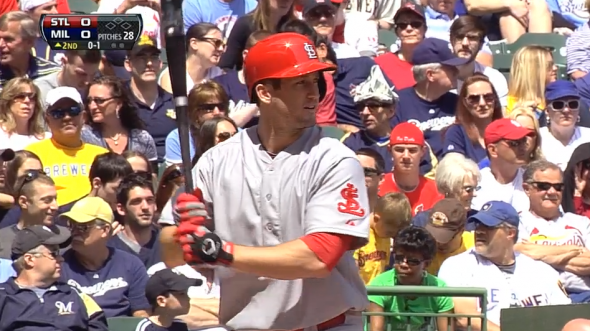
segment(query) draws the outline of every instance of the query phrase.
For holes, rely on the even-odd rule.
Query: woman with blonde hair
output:
[[[43,106],[39,97],[40,93],[39,89],[30,78],[17,77],[7,82],[0,94],[0,150],[9,148],[15,151],[22,150],[30,144],[41,140],[50,138],[51,134],[45,131],[43,125],[44,121],[43,116]]]
[[[539,122],[531,109],[527,107],[517,106],[512,111],[508,117],[514,120],[524,127],[534,132],[527,136],[527,142],[528,146],[527,151],[530,158],[527,163],[541,159],[545,159],[541,150],[541,136],[539,132],[540,128]]]

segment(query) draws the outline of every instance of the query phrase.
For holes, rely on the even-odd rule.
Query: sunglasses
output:
[[[400,255],[396,254],[394,256],[394,260],[396,264],[400,264],[403,262],[410,266],[416,266],[420,265],[423,261],[423,260],[412,258],[410,258],[404,255]]]
[[[480,186],[464,186],[463,189],[469,194],[473,192],[478,191],[480,188]]]
[[[224,40],[216,38],[212,38],[204,37],[198,39],[201,41],[207,42],[213,45],[216,49],[221,48],[225,48],[226,46],[226,44]]]
[[[391,107],[391,105],[386,104],[382,103],[372,102],[360,102],[356,104],[355,103],[355,107],[358,112],[363,112],[365,108],[368,108],[371,112],[375,112],[379,110],[379,108],[383,107],[384,108]]]
[[[556,191],[561,192],[564,188],[564,183],[556,183],[542,182],[534,181],[536,182],[531,182],[538,190],[543,191],[547,191],[549,190],[553,187]]]
[[[477,105],[481,102],[482,98],[486,104],[491,104],[495,101],[495,97],[493,93],[488,93],[484,94],[475,94],[469,95],[465,98],[468,104],[473,105]]]
[[[520,147],[526,144],[526,137],[525,139],[515,140],[503,140],[509,147],[514,148]]]
[[[566,105],[568,109],[573,110],[578,110],[580,106],[580,104],[579,100],[570,100],[566,102],[566,101],[557,100],[550,103],[551,107],[554,111],[562,111],[565,109]]]
[[[102,98],[98,97],[88,97],[86,100],[87,104],[89,105],[93,102],[94,102],[98,105],[101,105],[110,100],[117,98],[117,97]]]
[[[67,115],[72,118],[80,115],[82,111],[81,107],[76,106],[72,106],[74,107],[66,108],[61,108],[49,110],[48,113],[52,118],[57,120],[65,118],[66,116]]]
[[[406,22],[405,22],[396,23],[394,28],[403,30],[407,29],[408,26],[410,26],[415,29],[417,29],[421,28],[424,24],[424,22],[418,21],[413,21],[408,23]]]
[[[236,132],[231,133],[229,132],[220,132],[217,136],[220,142],[228,140],[230,138],[236,134]]]
[[[226,108],[224,104],[222,103],[211,103],[209,104],[202,104],[198,106],[197,107],[197,111],[205,111],[208,113],[212,112],[217,108],[221,111],[225,112],[226,110]]]
[[[37,179],[40,175],[46,175],[44,171],[40,170],[27,170],[25,174],[21,176],[22,180],[22,183],[21,183],[16,191],[17,192],[17,196],[20,196],[22,190],[25,185],[32,182]]]
[[[370,177],[375,175],[379,175],[380,173],[377,169],[368,167],[363,167],[365,177]]]
[[[24,102],[28,97],[28,100],[32,101],[32,100],[36,99],[36,93],[30,92],[23,92],[14,96],[13,100],[17,102]]]

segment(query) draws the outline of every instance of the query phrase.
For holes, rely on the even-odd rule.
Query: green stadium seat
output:
[[[499,71],[504,75],[507,80],[509,80],[511,64],[512,64],[512,59],[513,55],[511,54],[494,54],[493,57],[493,67]]]
[[[135,331],[138,324],[144,318],[136,317],[115,317],[107,319],[109,331]]]
[[[394,32],[390,30],[380,29],[378,32],[378,40],[379,44],[383,44],[388,50],[390,49],[391,45],[395,44],[397,40],[397,36]]]
[[[89,14],[97,10],[98,6],[94,1],[90,0],[68,0],[68,4],[71,12],[74,13],[82,13]],[[110,1],[108,0],[102,0],[105,1]]]
[[[502,41],[494,41],[489,43],[489,46],[491,50],[493,55],[501,54],[505,54],[506,52],[506,47],[507,45],[505,40],[500,40]]]
[[[507,52],[513,54],[519,49],[527,45],[537,45],[547,47],[553,49],[553,55],[555,64],[560,65],[566,65],[566,37],[558,34],[550,33],[526,33],[519,38],[516,42],[507,45]]]

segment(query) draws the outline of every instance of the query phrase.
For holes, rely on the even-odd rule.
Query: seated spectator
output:
[[[67,228],[53,224],[58,210],[57,201],[57,189],[52,179],[41,172],[29,170],[23,176],[18,178],[15,191],[15,203],[20,209],[21,213],[17,224],[0,229],[0,258],[10,259],[11,255],[11,247],[17,233],[23,229],[36,225],[43,225],[50,228],[57,233],[69,233]]]
[[[564,187],[561,207],[565,213],[572,213],[588,217],[590,218],[590,205],[586,202],[590,200],[590,185],[587,185],[590,178],[590,143],[585,143],[580,145],[574,150],[564,173]]]
[[[587,110],[582,111],[580,97],[573,83],[568,81],[557,81],[547,86],[546,96],[546,105],[547,127],[543,127],[539,130],[542,143],[541,148],[544,155],[547,160],[557,165],[564,171],[573,152],[578,145],[585,143],[590,142],[590,128],[580,127],[579,123],[583,111],[588,118],[590,114]]]
[[[451,153],[459,153],[476,162],[483,160],[487,154],[483,139],[485,129],[492,121],[503,118],[502,108],[497,93],[489,79],[484,75],[480,73],[474,73],[465,82],[460,90],[458,103],[456,113],[456,122],[443,130],[443,155]]]
[[[424,228],[430,233],[436,242],[437,251],[427,268],[428,272],[433,275],[437,275],[442,264],[446,259],[464,252],[474,246],[474,237],[473,232],[465,231],[467,216],[465,208],[460,201],[450,198],[446,198],[437,202],[429,212],[429,218]]]
[[[147,317],[150,310],[150,306],[146,299],[144,292],[148,278],[146,270],[139,258],[132,254],[107,246],[107,242],[110,238],[114,219],[112,210],[108,203],[98,197],[87,197],[76,202],[70,211],[61,215],[69,222],[73,238],[71,248],[63,255],[62,272],[61,278],[70,285],[95,299],[97,304],[103,309],[107,318],[122,316]]]
[[[110,238],[108,245],[115,248],[137,255],[147,269],[160,261],[159,234],[159,230],[155,225],[154,217],[156,209],[154,191],[152,183],[140,175],[132,174],[125,177],[121,182],[117,189],[117,208],[118,214],[122,216],[122,223],[126,225],[123,230]]]
[[[412,215],[431,208],[441,197],[436,188],[435,182],[420,175],[419,163],[427,149],[425,145],[423,133],[418,127],[413,124],[407,123],[399,123],[392,131],[390,137],[390,147],[394,163],[393,172],[386,174],[379,187],[379,195],[382,196],[390,192],[400,192],[405,194],[409,201],[412,208]]]
[[[514,107],[518,105],[530,107],[535,110],[538,119],[545,109],[545,93],[547,85],[557,79],[557,68],[554,63],[551,51],[546,47],[534,45],[527,45],[517,50],[513,57],[510,72],[510,77],[508,87],[508,99],[506,109],[508,116]]]
[[[215,117],[227,115],[229,104],[229,99],[227,94],[221,85],[213,81],[209,81],[196,85],[190,92],[188,96],[188,117],[190,122],[191,138],[189,141],[190,145],[190,155],[191,159],[195,157],[197,144],[196,140],[200,126],[207,120]],[[167,165],[182,163],[180,141],[178,129],[175,129],[167,135],[165,146],[166,147],[165,160]]]
[[[444,281],[426,272],[428,263],[435,256],[436,243],[430,234],[424,229],[417,227],[407,227],[399,232],[395,238],[393,250],[395,263],[394,269],[378,275],[369,285],[374,286],[385,286],[389,287],[403,285],[426,286],[447,287]],[[389,296],[369,295],[370,306],[367,312],[388,313],[453,313],[454,306],[452,298],[446,297],[421,296],[413,298],[402,296]],[[410,329],[420,329],[427,328],[442,331],[452,326],[448,317],[439,317],[435,318],[427,317],[403,317],[395,316],[390,318],[391,328],[395,330]],[[388,329],[385,316],[370,316],[370,331],[383,331]]]
[[[31,79],[18,77],[9,81],[0,93],[0,151],[9,148],[15,151],[22,150],[32,143],[47,139],[51,137],[50,133],[45,131],[43,124],[43,106],[40,100],[39,90],[35,85]]]
[[[234,121],[230,117],[214,117],[204,122],[199,129],[196,141],[197,143],[197,150],[198,152],[192,161],[193,166],[195,165],[199,157],[206,151],[220,143],[229,139],[237,133],[238,129]]]
[[[506,79],[502,73],[488,65],[484,65],[476,60],[484,44],[486,31],[485,26],[481,19],[474,16],[467,15],[461,16],[454,20],[450,28],[450,39],[454,54],[462,58],[468,58],[471,62],[459,68],[459,77],[456,90],[460,92],[464,81],[476,73],[481,73],[487,77],[497,94],[501,107],[506,107],[507,103],[508,87]]]
[[[61,86],[66,86],[76,88],[81,94],[84,93],[89,83],[97,74],[99,70],[99,66],[101,59],[101,54],[99,50],[79,50],[81,51],[67,50],[64,54],[59,63],[62,66],[60,70],[45,76],[38,78],[34,80],[35,85],[39,88],[41,100],[44,103],[47,98],[47,94],[51,90]],[[46,105],[44,109],[48,106]]]
[[[81,138],[81,131],[83,126],[84,116],[81,96],[75,88],[69,87],[59,87],[50,91],[47,96],[46,102],[49,106],[45,114],[45,119],[53,137],[27,146],[26,150],[35,153],[43,163],[45,173],[54,179],[56,185],[62,187],[58,199],[59,207],[79,199],[90,191],[90,184],[88,177],[90,166],[97,155],[109,152],[101,147],[84,143]]]
[[[560,206],[562,201],[564,185],[562,170],[556,165],[544,159],[530,163],[523,175],[523,186],[530,201],[530,211],[525,211],[520,215],[519,242],[515,247],[516,250],[534,259],[547,263],[560,272],[560,278],[573,303],[590,302],[590,291],[588,271],[590,266],[585,262],[590,253],[590,233],[588,233],[588,221],[586,217],[570,213],[561,213]]]
[[[91,185],[91,189],[87,192],[87,196],[92,197],[99,197],[109,204],[117,220],[122,222],[123,220],[117,211],[117,192],[122,180],[133,173],[131,166],[124,156],[115,153],[109,152],[97,156],[92,163],[88,177],[88,179]]]
[[[590,50],[588,47],[588,40],[590,40],[590,24],[583,24],[574,31],[566,40],[566,51],[567,73],[574,81],[585,76],[590,72]],[[590,8],[586,8],[586,10],[590,10]]]
[[[42,15],[47,14],[58,14],[57,1],[55,0],[19,0],[20,10],[21,10],[29,14],[37,26],[41,26],[39,24]],[[31,53],[32,55],[57,64],[61,64],[65,52],[60,50],[52,50],[48,43],[40,36],[38,36],[35,41],[34,45],[31,49]]]
[[[452,153],[445,156],[439,164],[435,178],[436,186],[439,193],[446,198],[452,198],[458,200],[463,206],[466,211],[468,217],[476,213],[478,210],[471,209],[472,201],[480,188],[479,183],[481,176],[480,172],[476,164],[471,160],[458,153]],[[430,210],[426,210],[416,214],[412,221],[413,225],[424,227],[428,223],[429,219]],[[471,231],[474,229],[467,226],[466,231]]]
[[[457,106],[458,98],[456,94],[449,92],[457,86],[458,67],[467,64],[469,60],[455,56],[451,51],[447,43],[439,39],[433,38],[426,38],[415,49],[412,60],[413,66],[413,73],[416,80],[415,86],[400,90],[398,94],[400,99],[397,111],[391,122],[393,128],[399,123],[408,122],[417,125],[424,133],[424,137],[436,157],[440,157],[443,150],[441,133],[442,129],[455,122],[455,111]]]
[[[190,27],[196,24],[206,22],[214,22],[222,32],[224,40],[227,40],[237,19],[249,13],[255,9],[258,3],[256,0],[245,0],[233,2],[220,2],[217,0],[206,0],[204,1],[186,1],[182,3],[182,14],[185,32]]]
[[[39,26],[27,13],[20,11],[13,11],[5,14],[0,17],[0,39],[5,40],[10,40],[10,43],[4,42],[2,48],[2,56],[0,60],[0,90],[10,80],[16,77],[25,77],[30,79],[34,79],[59,71],[58,65],[54,63],[32,55],[30,51],[38,37]]]
[[[529,159],[528,145],[527,136],[532,132],[525,128],[515,121],[510,119],[500,119],[491,123],[485,130],[484,137],[484,141],[490,161],[489,167],[481,169],[481,174],[480,189],[472,201],[472,208],[478,210],[490,200],[495,199],[503,201],[512,205],[519,212],[525,211],[529,209],[529,201],[522,187],[522,175],[524,171],[522,168]]]
[[[189,94],[193,87],[224,73],[218,66],[221,57],[225,50],[226,44],[218,27],[210,23],[200,23],[190,27],[186,33],[187,53],[186,68],[187,72],[186,76],[187,94]],[[169,68],[165,68],[161,73],[158,80],[158,84],[167,92],[172,93],[172,87],[170,77]]]
[[[379,66],[374,65],[371,71],[371,75],[362,83],[358,85],[351,91],[364,128],[359,131],[354,133],[350,132],[344,135],[341,139],[344,145],[355,151],[366,147],[371,148],[378,152],[385,162],[384,172],[390,172],[393,168],[393,161],[391,152],[389,149],[389,138],[391,131],[390,121],[395,112],[396,106],[399,99],[396,93],[390,87],[385,79]]]
[[[127,161],[131,166],[134,173],[143,175],[152,174],[157,175],[156,171],[153,169],[151,164],[143,154],[133,151],[125,151],[122,155]]]
[[[11,251],[16,277],[11,277],[4,283],[0,284],[0,315],[2,330],[33,329],[48,329],[73,331],[77,330],[100,331],[108,331],[107,321],[104,313],[92,298],[60,281],[61,272],[60,264],[63,260],[60,255],[59,249],[64,247],[69,238],[69,234],[56,234],[40,224],[19,232],[16,236]],[[36,293],[43,293],[41,301]]]
[[[137,151],[145,155],[151,161],[157,161],[157,152],[153,138],[144,130],[145,124],[138,115],[136,109],[130,99],[129,93],[121,81],[112,76],[104,76],[95,79],[89,86],[86,107],[88,111],[88,125],[84,126],[81,133],[82,140],[86,143],[102,147],[119,154],[127,150]]]
[[[375,58],[375,62],[381,67],[386,76],[390,79],[397,90],[403,89],[411,87],[415,84],[411,63],[415,48],[424,39],[427,27],[424,12],[424,8],[410,0],[405,0],[394,16],[394,29],[399,44],[397,52],[388,52]]]
[[[475,223],[475,247],[460,254],[446,259],[441,266],[438,276],[451,287],[479,287],[487,289],[488,293],[487,311],[481,313],[487,314],[487,330],[500,330],[500,316],[501,310],[513,307],[522,307],[567,304],[572,303],[561,287],[558,273],[545,263],[541,263],[515,251],[514,244],[518,238],[520,229],[518,212],[509,204],[502,201],[490,201],[483,206],[481,211],[469,218],[468,222]],[[479,298],[453,297],[455,314],[480,314]],[[482,331],[481,320],[477,318],[457,318],[457,327],[465,328],[469,325],[472,330]]]

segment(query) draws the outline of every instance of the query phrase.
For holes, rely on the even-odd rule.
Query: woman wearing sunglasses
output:
[[[590,218],[590,185],[587,184],[590,183],[590,143],[585,143],[580,145],[574,150],[564,173],[564,186],[563,197],[561,205],[564,212],[574,213],[580,215],[585,216]]]
[[[228,117],[224,116],[222,117],[216,117],[206,121],[201,126],[198,133],[197,144],[197,151],[198,151],[192,161],[193,166],[195,165],[199,157],[206,151],[220,143],[227,140],[236,134],[238,130],[234,121]]]
[[[151,161],[157,161],[157,154],[154,140],[144,128],[144,123],[139,117],[136,109],[131,101],[129,92],[123,85],[120,79],[113,76],[101,76],[90,83],[87,94],[86,107],[88,114],[88,123],[82,128],[81,137],[84,142],[106,148],[115,153],[120,154],[128,150],[135,151],[143,154]]]
[[[579,145],[590,141],[590,128],[580,127],[579,124],[581,109],[581,103],[580,96],[574,84],[568,81],[557,81],[547,86],[546,97],[546,102],[547,126],[540,129],[540,133],[542,140],[541,148],[547,160],[558,165],[564,171],[575,148]]]
[[[5,85],[0,95],[0,151],[9,148],[15,151],[21,150],[25,148],[30,144],[51,137],[51,133],[45,131],[43,125],[43,106],[39,98],[40,92],[38,88],[31,79],[20,77],[11,80]]]
[[[487,157],[483,136],[485,129],[492,121],[503,117],[501,105],[495,90],[488,77],[481,73],[476,73],[464,80],[459,96],[459,101],[456,112],[456,122],[443,131],[443,154],[456,153],[461,154],[477,163]]]

